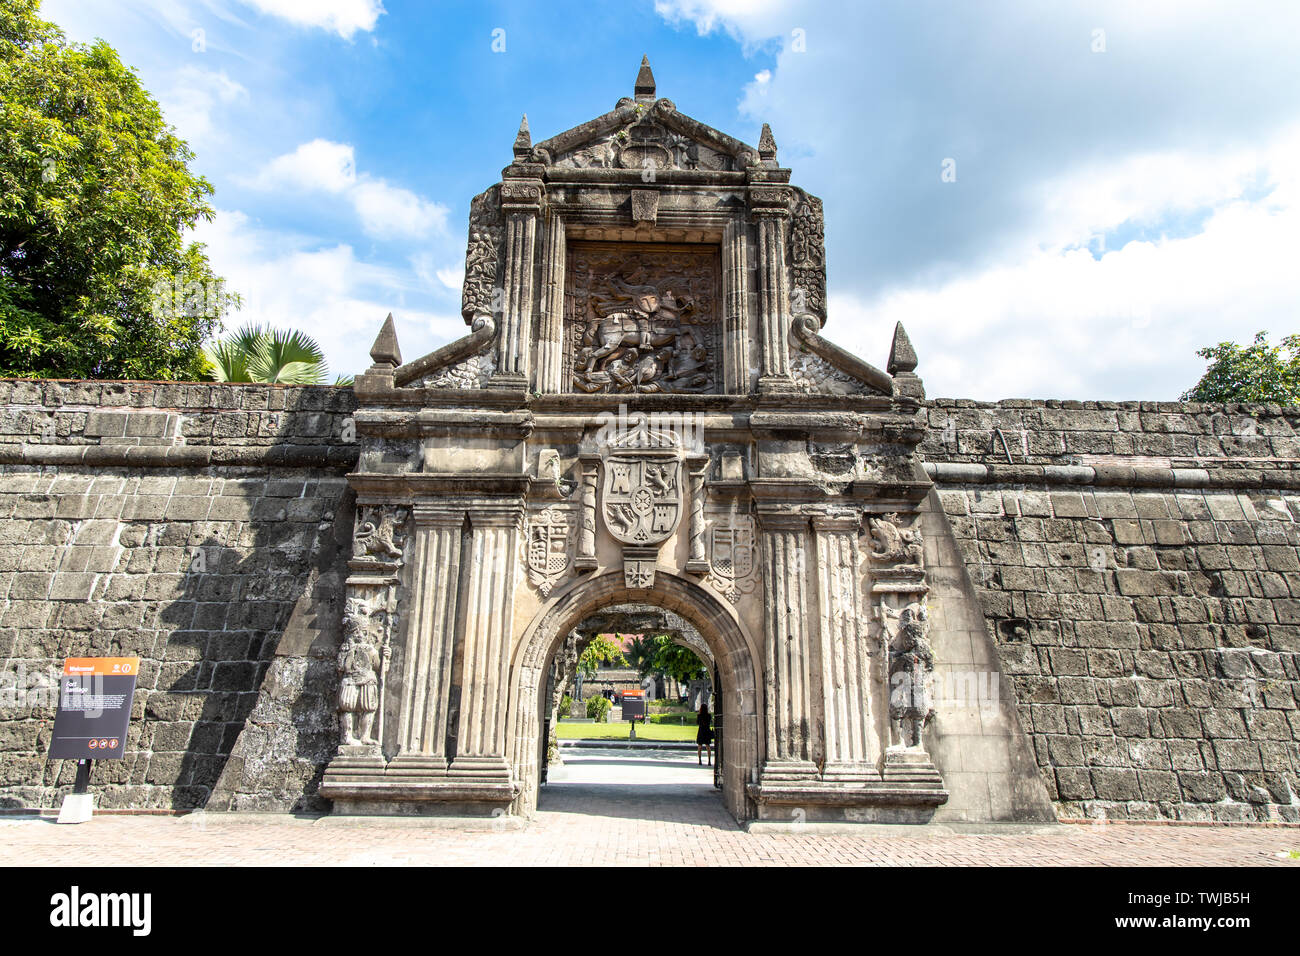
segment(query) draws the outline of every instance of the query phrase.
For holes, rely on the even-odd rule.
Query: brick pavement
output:
[[[1275,827],[1098,825],[996,826],[959,830],[949,827],[864,827],[852,833],[821,831],[815,825],[787,833],[746,833],[733,822],[714,793],[661,785],[563,784],[549,786],[536,821],[521,829],[509,821],[479,823],[473,830],[422,820],[343,822],[338,819],[264,815],[193,814],[186,817],[102,814],[80,826],[60,826],[44,818],[0,818],[0,865],[439,865],[726,865],[749,866],[826,864],[905,865],[989,864],[1028,866],[1061,865],[1300,865],[1300,860],[1280,859],[1277,853],[1300,849],[1300,829]]]
[[[945,826],[791,827],[788,832],[746,833],[725,810],[708,768],[698,766],[692,753],[603,748],[566,753],[563,765],[552,766],[535,821],[526,825],[508,818],[457,824],[430,819],[357,819],[279,814],[196,813],[185,816],[100,814],[87,824],[60,827],[48,818],[0,817],[0,865],[531,865],[951,865],[1300,865],[1277,854],[1300,849],[1300,827],[1080,825],[951,827]]]

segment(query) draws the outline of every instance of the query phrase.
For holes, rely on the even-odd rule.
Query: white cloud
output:
[[[411,191],[376,178],[356,174],[355,151],[351,145],[316,139],[270,161],[253,177],[244,181],[247,185],[261,190],[284,189],[308,192],[318,191],[343,196],[353,207],[366,234],[376,238],[420,238],[445,229],[448,210],[444,205],[424,199]]]
[[[917,350],[929,394],[987,399],[1014,397],[1173,399],[1196,382],[1205,367],[1194,351],[1223,340],[1248,341],[1258,329],[1269,329],[1275,338],[1294,331],[1295,302],[1300,301],[1300,273],[1293,261],[1300,244],[1300,130],[1260,151],[1213,157],[1167,157],[1163,164],[1144,157],[1053,184],[1046,192],[1060,196],[1065,223],[1054,236],[1055,244],[1025,252],[1016,259],[938,284],[918,282],[890,289],[874,299],[831,294],[827,332],[867,358],[879,363],[895,322],[903,321]],[[1097,258],[1085,249],[1068,247],[1072,239],[1131,220],[1159,223],[1163,214],[1210,206],[1207,220],[1192,235],[1130,242]],[[1272,187],[1262,199],[1244,191],[1260,171]]]
[[[349,244],[322,245],[299,237],[260,229],[241,212],[220,211],[212,223],[201,223],[191,238],[205,244],[213,270],[227,280],[227,287],[243,297],[243,308],[226,319],[227,331],[255,322],[302,330],[316,339],[325,351],[332,374],[357,374],[370,365],[369,350],[387,312],[393,312],[403,353],[409,361],[466,332],[461,316],[402,306],[407,293],[419,293],[406,272],[360,260]]]
[[[180,136],[188,141],[197,142],[209,139],[221,131],[224,120],[213,115],[221,108],[248,98],[248,91],[243,85],[229,77],[225,71],[211,71],[188,65],[175,72],[173,85],[159,94],[159,101],[168,122],[175,126]]]
[[[306,191],[321,191],[331,193],[341,193],[356,184],[355,151],[351,144],[337,143],[319,138],[300,145],[293,152],[277,157],[264,166],[248,184],[263,190],[282,188]]]
[[[442,269],[438,269],[436,273],[438,280],[448,289],[459,291],[462,289],[464,281],[464,263],[454,267]]]
[[[1195,349],[1229,339],[1244,342],[1262,328],[1277,336],[1294,331],[1300,292],[1300,136],[1300,110],[1287,82],[1300,51],[1300,7],[1245,0],[1230,9],[1206,2],[1095,0],[1086,10],[1019,0],[983,7],[955,4],[937,20],[928,6],[892,0],[869,4],[742,3],[737,0],[656,0],[657,13],[705,32],[723,29],[749,52],[761,47],[772,59],[739,93],[740,115],[770,123],[796,181],[825,200],[831,337],[882,365],[894,322],[903,320],[916,347],[929,394],[969,397],[1173,398],[1196,382],[1205,367]],[[941,161],[956,157],[958,182],[940,183]],[[1096,27],[1106,29],[1105,53],[1092,49]]]
[[[377,238],[422,237],[445,227],[448,210],[443,205],[423,199],[411,191],[375,179],[358,183],[351,191],[350,196],[365,232]]]
[[[340,37],[350,40],[357,31],[369,32],[374,29],[379,16],[386,12],[380,0],[241,0],[247,5],[265,14],[281,18],[299,26],[322,28],[337,33]]]

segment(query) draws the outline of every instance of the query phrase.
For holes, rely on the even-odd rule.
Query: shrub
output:
[[[611,707],[610,701],[606,698],[602,696],[594,696],[587,701],[587,716],[597,722],[605,722],[609,711]]]
[[[570,714],[572,702],[572,697],[567,693],[563,695],[559,704],[559,719],[567,718]]]

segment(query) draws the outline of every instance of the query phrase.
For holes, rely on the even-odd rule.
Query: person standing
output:
[[[703,750],[707,746],[708,754],[708,765],[712,766],[712,743],[714,737],[710,712],[707,703],[702,703],[697,714],[697,763],[703,764]]]

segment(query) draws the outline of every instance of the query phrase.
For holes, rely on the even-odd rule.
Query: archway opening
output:
[[[732,819],[743,821],[754,815],[745,790],[761,760],[755,647],[732,609],[694,581],[660,571],[653,590],[627,590],[622,573],[605,574],[575,584],[554,598],[527,628],[515,666],[516,733],[513,760],[521,786],[515,811],[528,816],[539,810],[562,809],[567,801],[589,807],[598,802],[614,815],[651,817],[675,811],[663,801],[673,797],[720,802]],[[595,645],[605,651],[615,643],[607,635],[635,633],[651,639],[662,651],[659,664],[675,660],[684,666],[661,687],[675,691],[667,704],[657,695],[656,665],[619,667],[583,679],[581,715],[562,722],[558,708],[575,681],[583,652]],[[598,694],[609,699],[621,723],[594,722],[575,734],[577,721],[586,721],[586,702]],[[708,748],[697,754],[698,704],[709,704],[713,734],[713,767],[707,764]],[[621,711],[625,699],[631,713],[634,697],[652,698],[643,705],[650,720],[629,723]],[[623,662],[632,651],[632,642],[622,638],[616,645]],[[694,674],[685,666],[692,658],[700,663]],[[579,737],[606,737],[607,745],[598,740],[577,741]],[[683,689],[689,701],[681,705]]]
[[[675,614],[647,604],[610,606],[586,618],[570,632],[553,657],[547,676],[542,729],[540,811],[561,811],[600,804],[609,812],[633,812],[649,801],[688,818],[707,819],[720,808],[721,762],[714,759],[724,728],[712,718],[720,695],[714,657],[691,623]]]

